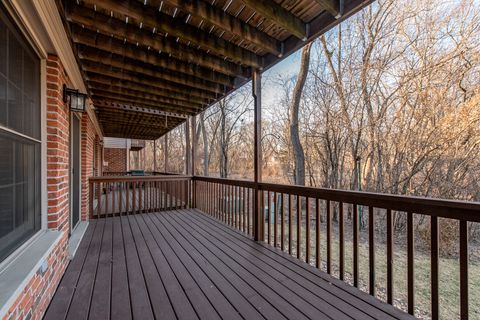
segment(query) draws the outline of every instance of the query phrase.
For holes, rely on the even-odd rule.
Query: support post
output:
[[[252,85],[252,93],[254,101],[254,175],[255,188],[254,193],[254,217],[253,221],[254,237],[254,241],[264,241],[264,210],[262,192],[259,188],[259,184],[262,180],[262,161],[261,138],[262,127],[261,124],[261,74],[259,70],[255,70],[253,74]]]
[[[167,132],[164,137],[164,172],[167,173],[169,168],[168,167],[168,132]]]
[[[197,142],[196,127],[196,115],[195,115],[191,117],[191,126],[192,136],[191,157],[191,175],[195,177],[196,171],[195,173],[196,159]],[[192,180],[191,201],[191,207],[195,208],[196,206],[196,184],[195,180]]]
[[[190,136],[190,128],[189,121],[190,123],[190,118],[187,118],[186,122],[185,120],[185,140],[186,144],[185,153],[185,172],[186,176],[191,174],[190,169],[191,171],[191,155]]]
[[[153,143],[153,168],[154,174],[157,170],[157,168],[156,163],[157,165],[156,156],[156,140],[154,140]]]

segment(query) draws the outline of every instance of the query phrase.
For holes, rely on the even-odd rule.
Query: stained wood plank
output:
[[[89,310],[97,268],[103,234],[104,232],[105,220],[102,219],[97,222],[97,227],[94,236],[90,245],[88,254],[82,269],[67,316],[68,319],[83,319],[87,318]]]
[[[221,290],[228,300],[245,319],[263,319],[262,313],[264,313],[266,309],[271,308],[270,319],[278,319],[282,316],[276,312],[271,312],[275,308],[265,305],[269,303],[263,299],[263,304],[259,304],[248,300],[248,297],[255,296],[258,300],[258,296],[253,289],[247,287],[247,283],[237,276],[229,277],[230,269],[219,259],[215,256],[208,254],[207,248],[197,241],[192,241],[185,229],[180,228],[176,225],[170,224],[170,219],[162,219],[160,215],[160,220],[168,228],[167,224],[174,229],[172,234],[185,249],[191,258],[195,260],[197,264]],[[258,310],[254,307],[257,306]]]
[[[129,290],[127,269],[126,260],[121,222],[119,217],[112,218],[113,222],[113,235],[112,258],[112,277],[111,300],[111,319],[130,320],[132,316]]]
[[[154,236],[158,246],[160,247],[168,263],[174,272],[177,278],[182,285],[184,290],[200,319],[220,319],[219,316],[194,279],[188,272],[188,271],[172,250],[167,243],[167,241],[154,223],[150,220],[147,225]],[[144,216],[149,217],[149,214]]]
[[[135,245],[132,233],[129,226],[127,217],[123,216],[120,218],[124,239],[125,253],[129,287],[131,304],[132,314],[134,319],[154,319],[153,311],[151,306],[150,301],[138,255]]]
[[[63,319],[66,317],[71,300],[75,291],[76,285],[86,258],[89,252],[88,250],[93,236],[95,232],[97,220],[91,222],[77,250],[75,258],[68,266],[64,275],[57,289],[55,297],[52,301],[47,310],[44,319]]]
[[[345,302],[335,297],[329,292],[323,288],[317,285],[307,281],[299,275],[285,268],[273,268],[274,260],[270,264],[265,260],[261,259],[258,254],[240,243],[235,239],[231,238],[223,232],[219,232],[216,230],[208,229],[208,226],[199,221],[195,221],[190,215],[179,215],[179,219],[183,218],[183,225],[195,226],[195,230],[202,230],[206,237],[214,238],[216,243],[223,244],[227,247],[227,251],[233,252],[246,259],[254,265],[264,270],[277,279],[284,278],[284,283],[300,297],[301,297],[314,306],[318,306],[325,314],[336,319],[346,318],[350,318],[347,313],[354,313],[359,314],[359,319],[373,319],[371,317]]]
[[[383,303],[368,295],[266,244],[256,242],[242,233],[197,210],[184,209],[180,210],[100,219],[92,221],[74,259],[69,266],[66,273],[44,319],[176,319],[370,319],[414,319],[409,315]]]
[[[111,279],[112,257],[113,231],[113,220],[108,218],[105,222],[105,228],[102,241],[100,254],[98,262],[97,269],[91,302],[89,317],[97,319],[110,319],[110,313]]]
[[[199,319],[195,311],[185,293],[185,292],[167,261],[156,241],[143,218],[141,219],[137,219],[137,221],[145,239],[147,245],[163,282],[178,319]]]
[[[176,319],[175,313],[173,309],[166,291],[146,244],[142,234],[136,221],[133,216],[129,216],[128,219],[138,254],[151,303],[152,308],[156,319]]]
[[[318,284],[327,283],[330,291],[341,299],[347,300],[355,306],[370,313],[377,309],[382,311],[381,315],[386,318],[411,319],[415,319],[407,314],[364,293],[353,287],[347,285],[343,282],[318,270],[311,268],[301,261],[294,259],[289,255],[259,242],[253,242],[236,231],[230,228],[224,228],[222,224],[194,209],[189,216],[195,218],[204,220],[206,225],[210,226],[215,228],[215,232],[227,233],[234,237],[236,241],[241,240],[236,244],[240,245],[240,243],[246,244],[249,248],[248,250],[257,250],[266,258],[270,258],[274,260],[276,266],[283,266],[300,274],[308,280]]]

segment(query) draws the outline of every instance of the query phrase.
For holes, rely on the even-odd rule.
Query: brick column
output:
[[[89,205],[88,207],[89,199],[89,189],[88,178],[94,175],[94,152],[96,140],[96,135],[94,126],[88,114],[84,113],[82,116],[81,129],[81,195],[81,217],[83,221],[88,220],[89,214]]]
[[[69,112],[63,102],[63,85],[66,81],[66,76],[62,65],[57,57],[49,54],[47,62],[47,175],[48,197],[48,228],[61,230],[67,232],[69,228],[69,147],[70,142],[69,127]]]

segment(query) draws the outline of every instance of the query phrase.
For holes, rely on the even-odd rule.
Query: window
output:
[[[40,133],[41,114],[40,99],[40,60],[26,40],[17,29],[4,8],[0,4],[0,262],[4,259],[36,232],[40,229],[40,200],[40,156],[41,152]]]

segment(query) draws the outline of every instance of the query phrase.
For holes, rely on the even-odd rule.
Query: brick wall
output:
[[[47,62],[47,177],[48,199],[48,228],[68,231],[69,204],[69,112],[63,102],[62,91],[63,84],[66,82],[66,76],[63,68],[60,62],[56,56],[49,55]]]
[[[117,148],[104,148],[104,161],[109,164],[103,168],[105,172],[123,172],[127,171],[126,160],[127,162],[127,149]]]
[[[81,194],[81,216],[84,221],[88,219],[89,213],[89,189],[88,178],[95,175],[94,170],[94,158],[96,135],[95,129],[93,124],[87,112],[82,115],[81,130],[81,179],[82,183]]]
[[[12,319],[41,319],[62,277],[68,263],[69,200],[69,146],[70,142],[69,127],[69,112],[63,102],[62,91],[63,86],[68,80],[61,63],[55,55],[49,55],[47,61],[47,141],[47,191],[48,207],[47,220],[49,229],[62,231],[62,237],[47,258],[48,268],[44,273],[40,268],[30,279],[26,279],[27,285],[23,288],[13,304],[9,307],[8,312],[1,320]],[[82,131],[81,135],[82,143],[82,218],[87,218],[87,213],[83,205],[88,196],[87,177],[93,173],[93,153],[96,136],[93,125],[87,114],[82,114]]]

